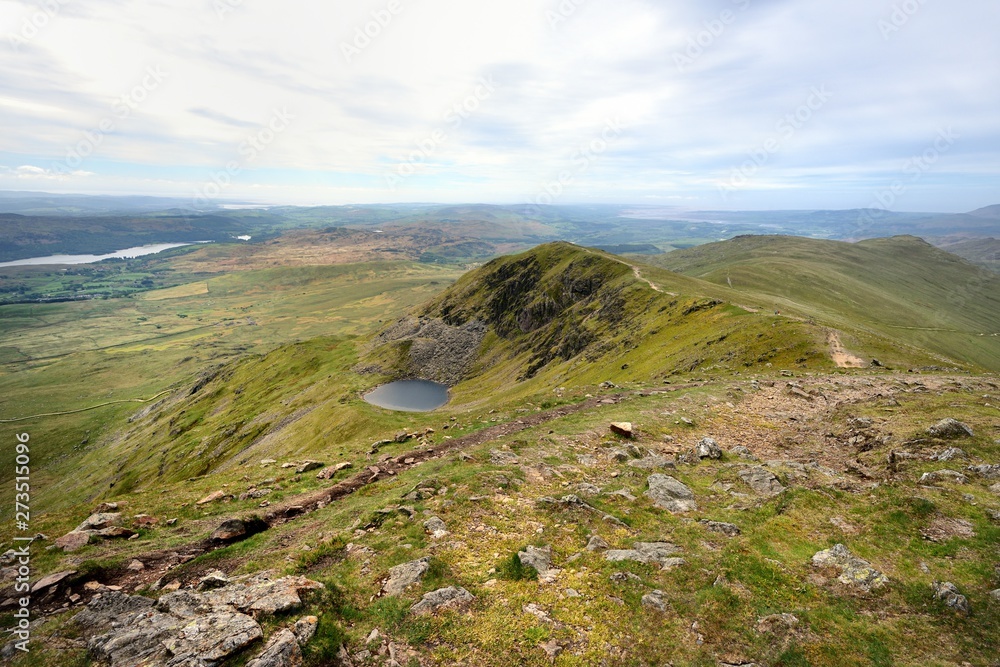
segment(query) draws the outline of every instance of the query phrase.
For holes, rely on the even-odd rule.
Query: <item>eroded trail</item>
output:
[[[865,366],[864,360],[848,352],[844,346],[840,338],[839,332],[831,330],[827,336],[827,343],[830,347],[830,351],[831,357],[838,367],[845,368],[860,368]]]

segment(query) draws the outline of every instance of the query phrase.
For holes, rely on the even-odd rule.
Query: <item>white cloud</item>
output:
[[[401,192],[408,199],[517,201],[564,167],[609,119],[619,118],[627,130],[566,196],[605,201],[628,197],[697,197],[701,206],[723,205],[705,185],[725,178],[816,85],[827,85],[836,95],[746,185],[775,198],[775,206],[808,204],[802,195],[782,199],[782,190],[803,190],[801,174],[820,168],[859,175],[848,190],[820,173],[809,181],[820,199],[864,199],[879,183],[864,176],[919,149],[940,125],[953,124],[964,136],[935,172],[943,178],[1000,174],[1000,49],[1000,7],[973,0],[926,4],[886,40],[878,24],[892,13],[892,3],[861,0],[807,4],[785,0],[577,0],[578,9],[553,28],[545,13],[559,8],[556,0],[509,0],[498,4],[457,0],[395,0],[400,10],[386,20],[390,0],[330,4],[223,0],[233,9],[220,16],[213,1],[109,0],[84,4],[66,2],[30,40],[18,33],[37,4],[0,0],[0,15],[13,30],[0,63],[0,123],[6,130],[0,188],[15,178],[56,178],[54,165],[108,117],[115,127],[79,167],[90,187],[116,191],[154,187],[165,193],[187,194],[238,154],[241,143],[282,107],[296,115],[294,124],[255,158],[226,194],[291,200],[386,201],[395,196],[384,187],[384,172],[436,128],[449,129],[448,138]],[[485,76],[493,76],[498,90],[457,128],[450,127],[445,114]],[[139,88],[150,66],[169,74],[122,119],[114,115],[123,98]],[[968,207],[1000,201],[998,187],[981,186],[970,201],[942,202],[942,207]],[[674,58],[693,42],[702,46],[692,65],[681,69]],[[50,176],[13,173],[23,163],[41,166]],[[357,30],[379,34],[356,44]],[[347,61],[344,44],[360,50]]]

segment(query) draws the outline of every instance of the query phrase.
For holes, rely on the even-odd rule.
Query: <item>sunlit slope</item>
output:
[[[725,286],[735,298],[777,300],[806,315],[868,330],[996,371],[1000,368],[1000,276],[972,265],[917,238],[906,236],[864,241],[856,244],[780,236],[751,236],[674,252],[655,258],[642,258],[665,268]]]

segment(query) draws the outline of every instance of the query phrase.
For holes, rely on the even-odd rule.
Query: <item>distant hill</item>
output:
[[[779,236],[749,236],[678,251],[647,259],[659,266],[720,285],[731,286],[732,293],[779,299],[800,313],[849,326],[857,326],[994,370],[1000,370],[1000,283],[998,275],[972,265],[917,238],[904,236],[851,243]]]
[[[1000,273],[1000,239],[992,238],[972,239],[942,246],[942,249],[959,256],[974,264],[991,270]]]

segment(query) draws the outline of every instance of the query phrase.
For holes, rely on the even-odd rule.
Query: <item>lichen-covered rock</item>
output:
[[[447,526],[443,520],[438,517],[434,516],[425,521],[423,525],[426,531],[435,539],[439,539],[448,535]]]
[[[785,491],[784,487],[772,473],[761,466],[752,466],[742,469],[737,473],[740,478],[754,490],[757,494],[767,496],[772,496]]]
[[[956,471],[944,469],[923,474],[919,480],[920,484],[933,484],[943,482],[950,482],[960,484],[964,484],[968,482],[967,477],[963,474]]]
[[[410,586],[418,583],[429,568],[430,558],[426,557],[392,567],[389,571],[389,576],[382,588],[382,594],[396,596],[400,595]]]
[[[935,582],[931,585],[936,598],[944,602],[946,606],[953,609],[958,613],[966,616],[971,613],[971,607],[966,597],[960,593],[955,585],[950,582]]]
[[[659,590],[655,590],[641,597],[641,602],[642,606],[662,612],[667,612],[667,602],[664,591]]]
[[[838,579],[841,583],[858,587],[866,590],[877,589],[887,584],[889,580],[884,574],[873,568],[869,562],[855,556],[842,544],[838,544],[830,549],[821,551],[814,555],[812,562],[814,566],[837,568],[841,573]]]
[[[528,546],[525,550],[518,553],[518,557],[522,565],[533,567],[540,575],[546,574],[551,567],[552,551],[551,546],[540,547]]]
[[[698,510],[694,494],[690,488],[672,477],[655,473],[648,478],[648,488],[645,495],[651,499],[657,507],[671,512],[678,513]]]
[[[706,520],[700,520],[699,523],[703,525],[710,531],[723,534],[729,537],[735,537],[741,534],[740,528],[733,524],[729,523]]]
[[[638,542],[633,545],[633,549],[617,550],[609,550],[605,552],[605,560],[612,562],[631,561],[643,563],[657,564],[664,568],[678,566],[684,564],[683,559],[673,558],[681,549],[670,542],[662,542],[648,543]]]
[[[946,418],[936,424],[928,429],[928,433],[935,437],[943,439],[952,439],[964,437],[973,437],[973,431],[969,426],[952,418]]]
[[[448,587],[424,594],[423,598],[411,607],[410,612],[418,615],[432,613],[443,609],[460,607],[470,603],[476,598],[462,587]]]
[[[273,635],[266,644],[260,654],[247,663],[247,667],[300,667],[303,661],[299,643],[295,634],[287,629],[282,629]]]
[[[978,476],[988,479],[1000,479],[1000,465],[979,465],[967,467],[967,470]]]
[[[695,453],[699,459],[703,459],[707,458],[714,459],[720,459],[722,456],[722,451],[721,449],[715,440],[709,437],[704,437],[698,444],[695,449]]]
[[[73,530],[80,532],[95,531],[111,527],[120,525],[122,518],[121,513],[101,513],[100,512],[91,515],[82,523]]]
[[[609,544],[601,537],[597,535],[593,535],[588,541],[586,548],[587,551],[604,551],[609,549]]]
[[[251,614],[271,614],[301,606],[299,591],[322,588],[322,584],[298,577],[287,577],[272,581],[269,573],[263,573],[244,582],[229,582],[216,589],[200,592],[181,590],[168,593],[156,601],[111,590],[105,590],[71,621],[89,639],[88,650],[98,662],[115,667],[199,667],[218,664],[262,637],[262,628]],[[258,667],[296,667],[301,664],[300,641],[305,644],[315,631],[315,622],[302,625],[296,623],[296,632],[283,631],[269,642],[257,660],[268,659],[278,661],[251,663]],[[289,636],[294,647],[288,645]]]

